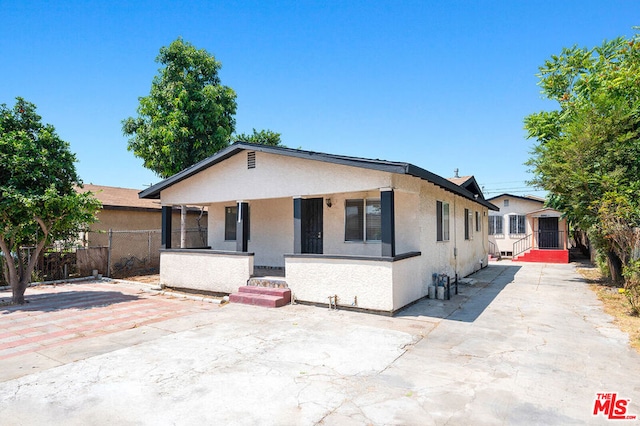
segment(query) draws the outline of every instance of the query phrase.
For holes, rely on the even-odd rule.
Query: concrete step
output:
[[[287,303],[283,297],[276,296],[263,294],[250,293],[242,292],[230,294],[229,299],[230,303],[239,303],[267,307],[280,307],[286,305]]]
[[[231,303],[239,303],[269,307],[281,307],[291,302],[291,290],[287,288],[262,287],[260,286],[248,285],[240,287],[237,293],[230,294],[229,299]]]
[[[285,303],[290,303],[291,299],[291,290],[287,288],[260,287],[256,286],[248,285],[239,288],[239,293],[256,294],[260,294],[281,297],[285,300]]]

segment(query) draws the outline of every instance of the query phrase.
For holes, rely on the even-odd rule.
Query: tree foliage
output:
[[[640,225],[640,79],[640,41],[638,34],[630,39],[621,37],[591,49],[574,47],[564,48],[560,54],[552,56],[539,70],[539,84],[545,97],[557,103],[556,109],[532,114],[524,119],[528,137],[538,139],[528,163],[534,175],[532,183],[550,192],[550,205],[564,212],[575,225],[588,232],[596,247],[609,259],[610,269],[614,279],[620,278],[622,270],[629,267],[638,242],[627,239]]]
[[[0,105],[0,249],[4,259],[3,274],[13,290],[13,303],[24,303],[24,292],[29,282],[39,254],[48,243],[77,237],[78,230],[95,220],[95,215],[101,204],[88,192],[83,194],[76,193],[75,187],[81,185],[74,163],[76,159],[69,149],[69,145],[57,135],[53,126],[41,123],[41,117],[37,115],[35,105],[17,97],[15,106],[11,109],[4,104]],[[36,247],[29,260],[21,257],[19,248],[25,245]]]
[[[155,61],[162,65],[153,81],[149,96],[139,98],[138,118],[129,117],[123,121],[123,133],[130,137],[128,147],[137,156],[143,159],[145,167],[155,172],[162,178],[166,178],[211,155],[228,145],[235,128],[236,94],[230,87],[222,85],[218,73],[222,65],[204,49],[197,49],[192,45],[179,38],[166,47],[162,47]]]
[[[243,133],[234,135],[232,139],[234,143],[235,142],[246,142],[266,145],[275,146],[283,146],[280,133],[277,133],[270,130],[265,130],[257,131],[254,127],[252,134],[247,134]]]

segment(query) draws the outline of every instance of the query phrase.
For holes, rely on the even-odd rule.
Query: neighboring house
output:
[[[426,295],[434,274],[446,274],[452,278],[468,275],[487,265],[487,224],[488,210],[499,210],[484,198],[473,178],[468,178],[462,186],[408,163],[375,160],[245,143],[236,143],[199,163],[141,192],[140,197],[146,199],[160,199],[166,215],[172,206],[185,204],[207,206],[209,250],[175,250],[168,239],[164,238],[165,249],[161,251],[161,282],[167,286],[230,293],[245,285],[256,269],[264,267],[281,271],[296,300],[313,303],[329,303],[329,297],[337,296],[337,304],[378,311],[393,312]],[[167,220],[162,232],[168,236],[172,228]]]
[[[82,244],[87,249],[78,251],[78,266],[84,274],[95,269],[108,276],[125,276],[129,274],[157,272],[159,265],[159,250],[161,245],[162,209],[159,201],[138,198],[139,190],[135,189],[85,184],[79,191],[85,192],[90,191],[102,204],[102,208],[97,214],[97,222],[90,225],[89,231],[80,235]],[[186,212],[186,247],[207,247],[206,236],[207,214],[200,208],[188,208]],[[178,208],[172,212],[172,222],[178,230],[172,237],[175,245],[180,245],[181,237],[180,232],[181,212]]]
[[[569,263],[568,238],[567,222],[559,211],[544,207],[545,199],[533,196],[518,196],[510,194],[503,194],[486,200],[499,207],[500,211],[489,213],[489,245],[502,256],[512,257],[516,261]]]
[[[88,184],[84,184],[82,188],[77,189],[82,192],[92,192],[97,199],[102,203],[102,208],[97,215],[97,221],[90,226],[89,245],[96,245],[97,240],[92,242],[91,238],[99,238],[99,242],[103,244],[107,230],[117,231],[150,230],[160,230],[162,225],[162,207],[158,201],[147,199],[142,199],[138,196],[140,189],[134,189]],[[201,212],[200,208],[188,208],[187,213],[187,229],[198,228],[198,220],[202,227],[206,229],[206,210],[201,218]],[[172,213],[172,222],[179,229],[181,218],[179,209],[175,209]]]

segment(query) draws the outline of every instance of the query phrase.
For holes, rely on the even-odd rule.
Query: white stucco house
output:
[[[488,199],[493,204],[499,207],[499,212],[489,212],[489,242],[491,249],[496,248],[500,255],[510,257],[517,261],[534,262],[569,263],[568,236],[568,229],[566,220],[560,212],[553,209],[544,207],[545,199],[529,195],[520,196],[505,193]]]
[[[141,192],[140,198],[159,199],[167,216],[173,206],[188,205],[205,206],[208,212],[208,249],[174,249],[166,238],[161,253],[161,282],[168,286],[216,292],[231,293],[244,286],[257,268],[278,270],[297,301],[326,304],[329,296],[337,296],[337,305],[391,313],[426,295],[434,273],[446,274],[452,278],[466,276],[488,264],[488,212],[499,209],[485,199],[473,177],[454,182],[408,163],[368,159],[245,143],[237,143],[187,169]],[[171,235],[171,220],[163,221],[163,234]]]

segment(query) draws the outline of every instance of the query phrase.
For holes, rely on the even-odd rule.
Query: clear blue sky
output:
[[[555,105],[541,99],[535,75],[543,61],[566,45],[594,46],[606,39],[633,34],[632,26],[640,24],[640,1],[594,1],[302,1],[52,1],[0,0],[0,103],[13,105],[16,95],[35,103],[44,122],[53,124],[78,157],[77,170],[85,183],[138,188],[160,180],[126,149],[127,141],[121,130],[121,120],[135,115],[139,96],[146,96],[159,65],[153,61],[161,48],[179,37],[213,54],[222,63],[221,80],[237,92],[237,132],[251,132],[251,128],[279,131],[286,146],[323,152],[409,162],[449,178],[457,167],[462,175],[475,175],[489,197],[503,192],[537,194],[523,184],[530,176],[525,165],[533,142],[525,139],[523,116]]]

